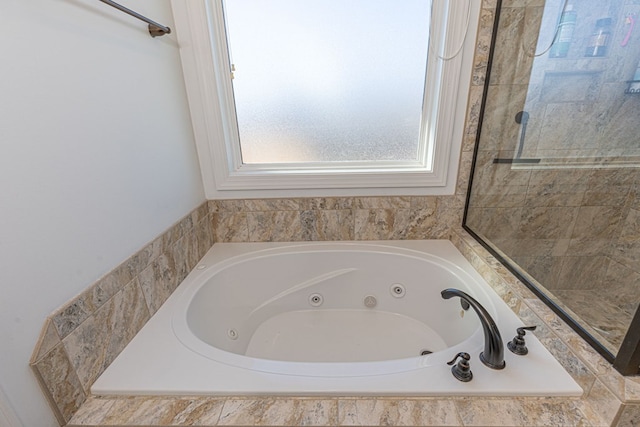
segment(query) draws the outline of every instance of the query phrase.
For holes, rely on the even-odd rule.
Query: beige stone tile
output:
[[[236,200],[213,200],[209,201],[209,207],[210,213],[231,212],[239,212],[246,211],[245,200],[241,199]]]
[[[350,197],[318,197],[316,198],[305,198],[299,199],[300,210],[336,210],[351,209],[353,206],[354,198]]]
[[[117,399],[108,399],[89,397],[82,405],[76,413],[74,414],[67,427],[76,427],[87,426],[104,425],[104,421]]]
[[[625,426],[636,426],[640,425],[640,405],[632,404],[624,404],[617,425],[622,427]]]
[[[47,318],[41,332],[31,358],[30,363],[32,364],[38,361],[47,353],[60,343],[60,339],[54,324],[53,323],[50,318]]]
[[[307,210],[301,212],[302,240],[315,241],[329,241],[354,240],[354,218],[353,211],[349,209],[342,209],[340,210]]]
[[[262,211],[296,211],[300,210],[299,199],[287,198],[289,199],[253,199],[245,200],[245,207],[247,212]]]
[[[79,408],[86,398],[83,388],[69,359],[61,342],[35,363],[32,367],[41,385],[47,392],[46,396],[50,403],[56,417],[62,426],[65,424]]]
[[[405,196],[391,196],[387,197],[356,197],[353,201],[353,208],[356,209],[364,210],[371,209],[369,210],[383,209],[392,210],[407,209],[411,207],[411,197]]]
[[[135,254],[132,258],[136,258],[133,262],[135,265],[135,269],[134,274],[136,275],[140,274],[143,270],[149,266],[151,262],[157,258],[165,249],[163,234],[158,237]]]
[[[193,210],[190,214],[192,222],[195,227],[200,221],[204,220],[209,213],[209,209],[208,204],[209,203],[205,202],[200,205],[200,206]]]
[[[63,341],[64,347],[84,389],[88,390],[91,385],[136,334],[150,317],[148,309],[137,279],[136,279],[119,292],[68,336]]]
[[[54,314],[52,318],[60,337],[64,338],[77,328],[80,324],[97,310],[107,301],[131,281],[134,277],[130,263],[131,258],[108,273]]]
[[[480,14],[479,27],[477,36],[472,77],[472,85],[477,86],[483,85],[485,80],[491,42],[493,25],[495,19],[493,10],[483,8]]]
[[[246,212],[233,212],[221,211],[223,212],[211,213],[211,227],[213,231],[214,240],[218,242],[245,242],[249,241],[249,232]]]
[[[484,90],[482,85],[472,85],[469,90],[468,107],[465,130],[465,134],[475,136],[477,133],[479,121],[480,111],[481,108]]]
[[[224,399],[201,397],[168,397],[139,396],[127,398],[116,398],[102,418],[99,425],[110,426],[215,426],[220,415]],[[107,405],[109,400],[101,399]]]
[[[354,240],[388,240],[401,239],[406,231],[410,221],[410,209],[356,209],[354,212]]]
[[[636,403],[640,403],[640,377],[634,376],[636,377],[625,377],[625,392],[624,396],[626,401]]]
[[[302,240],[302,230],[300,212],[296,210],[294,211],[269,211],[251,212],[247,213],[247,220],[249,241],[256,242],[285,241],[298,241]]]
[[[172,293],[177,284],[177,272],[173,255],[165,253],[160,256],[139,275],[139,282],[147,304],[150,315],[154,314]]]
[[[616,397],[601,381],[596,380],[585,400],[598,416],[604,425],[612,425],[617,415],[621,405],[620,401]]]
[[[571,238],[579,238],[602,239],[612,238],[620,232],[622,226],[624,211],[622,207],[610,206],[584,206],[579,208]]]
[[[585,394],[589,392],[596,379],[595,374],[573,353],[571,351],[566,344],[556,337],[540,338],[542,343],[546,348],[581,387]]]
[[[587,426],[592,424],[585,417],[576,401],[550,398],[546,399],[518,399],[514,398],[508,399],[489,399],[476,398],[455,400],[455,403],[464,426],[562,426],[566,427],[573,426]]]
[[[453,401],[448,400],[373,399],[344,399],[338,401],[339,425],[344,426],[376,426],[381,425],[404,426],[461,426]]]
[[[337,402],[333,400],[311,399],[272,399],[268,398],[258,399],[234,399],[230,398],[225,403],[217,425],[245,425],[268,426],[300,426],[304,425],[315,426],[322,426],[337,425]]]
[[[573,207],[541,207],[539,208],[525,209],[522,213],[518,227],[518,231],[520,236],[538,239],[569,238],[577,217],[579,208]]]

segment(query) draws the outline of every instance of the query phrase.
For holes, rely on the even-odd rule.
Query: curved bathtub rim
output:
[[[229,257],[210,265],[199,263],[198,266],[205,265],[204,269],[194,269],[190,279],[180,291],[177,306],[183,310],[175,310],[171,317],[171,325],[174,335],[183,346],[201,356],[229,366],[273,374],[315,377],[353,377],[383,375],[405,372],[445,363],[454,355],[461,351],[476,353],[483,349],[483,332],[479,326],[467,340],[442,350],[426,355],[399,359],[363,362],[308,362],[275,360],[256,358],[226,351],[200,340],[191,330],[187,321],[187,316],[189,305],[195,295],[210,279],[223,270],[253,259],[304,252],[355,251],[399,255],[433,263],[443,267],[456,276],[474,284],[474,294],[483,293],[487,302],[485,307],[498,323],[498,313],[485,289],[469,273],[453,262],[433,254],[418,250],[376,243],[323,242],[293,243],[273,248],[261,249]]]

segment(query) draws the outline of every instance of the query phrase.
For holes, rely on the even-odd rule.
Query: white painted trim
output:
[[[434,2],[435,16],[444,16],[453,36],[433,43],[435,52],[449,52],[459,46],[467,21],[467,7],[471,7],[468,32],[465,43],[463,54],[449,61],[429,59],[430,72],[439,74],[446,80],[436,90],[433,86],[430,93],[437,93],[437,107],[426,113],[431,120],[436,120],[438,126],[424,134],[434,146],[433,159],[403,164],[396,163],[373,169],[371,164],[364,164],[348,170],[331,169],[318,165],[302,172],[286,167],[266,167],[259,165],[243,165],[234,141],[238,140],[227,50],[224,29],[219,23],[223,21],[221,0],[171,0],[175,25],[179,43],[187,91],[205,191],[207,198],[331,196],[336,195],[391,195],[395,194],[446,195],[454,194],[467,105],[467,100],[472,64],[467,58],[473,56],[479,13],[479,1],[459,2]],[[440,28],[435,28],[434,34],[438,35]],[[437,26],[442,20],[434,20]],[[432,160],[433,168],[428,170]]]
[[[0,386],[0,426],[5,427],[22,427],[22,424],[19,420],[12,408],[2,388]]]

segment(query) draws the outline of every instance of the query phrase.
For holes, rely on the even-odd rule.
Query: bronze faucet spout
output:
[[[444,299],[448,299],[455,296],[459,297],[473,308],[480,320],[484,334],[484,350],[480,355],[480,360],[487,366],[493,369],[502,369],[505,367],[503,342],[498,328],[495,322],[484,307],[476,300],[472,297],[464,292],[453,288],[442,290],[441,294]]]

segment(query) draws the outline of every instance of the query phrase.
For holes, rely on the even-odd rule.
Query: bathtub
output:
[[[417,241],[278,243],[216,243],[164,304],[92,386],[92,394],[159,395],[392,395],[439,396],[443,395],[524,396],[581,396],[582,390],[531,332],[526,337],[529,354],[521,357],[508,351],[506,344],[523,324],[448,240]],[[444,300],[439,293],[446,288],[457,288],[471,295],[484,306],[499,327],[503,339],[506,367],[501,370],[488,369],[478,358],[484,347],[484,334],[475,310],[464,310],[459,298]],[[448,364],[460,352],[469,352],[473,381],[464,383],[455,379]]]

